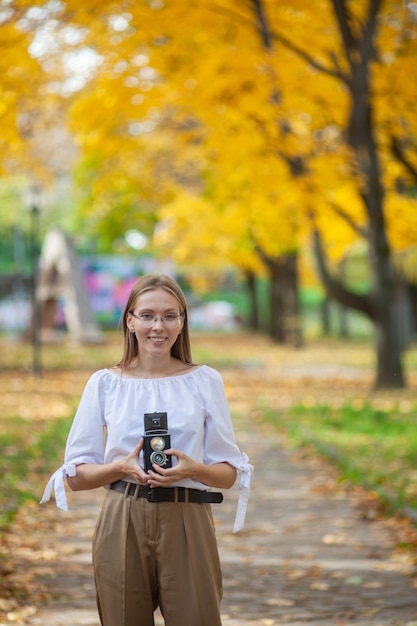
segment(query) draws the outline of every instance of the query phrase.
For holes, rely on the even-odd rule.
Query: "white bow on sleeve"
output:
[[[68,507],[65,488],[65,477],[68,476],[72,477],[76,475],[76,466],[72,464],[65,464],[57,470],[54,473],[50,478],[45,488],[40,504],[42,504],[50,500],[53,490],[55,493],[56,504],[61,510],[67,511]]]
[[[250,486],[251,476],[254,469],[253,465],[248,463],[248,456],[244,453],[242,453],[242,463],[237,468],[241,473],[239,488],[239,495],[236,515],[234,524],[233,533],[237,533],[243,528],[245,520],[250,491]]]

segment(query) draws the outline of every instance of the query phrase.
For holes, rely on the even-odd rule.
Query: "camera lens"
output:
[[[156,451],[160,451],[164,449],[165,447],[165,440],[161,437],[153,437],[150,442],[150,445],[152,449]]]
[[[150,456],[150,460],[152,464],[155,464],[162,467],[166,464],[167,458],[166,454],[164,452],[160,451],[154,451]]]

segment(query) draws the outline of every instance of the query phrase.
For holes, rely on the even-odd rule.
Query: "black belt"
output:
[[[203,503],[207,502],[212,503],[221,503],[223,500],[223,494],[219,492],[213,492],[181,487],[174,487],[164,488],[160,487],[154,488],[125,481],[121,480],[111,483],[110,488],[129,496],[134,496],[142,498],[146,498],[149,502],[180,502]]]

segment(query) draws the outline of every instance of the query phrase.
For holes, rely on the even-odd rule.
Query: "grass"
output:
[[[286,433],[291,444],[295,446],[309,444],[339,467],[341,474],[341,481],[345,479],[356,485],[361,485],[376,493],[389,511],[406,512],[417,522],[417,472],[416,468],[417,446],[416,412],[417,403],[413,404],[407,400],[402,400],[385,407],[377,407],[368,402],[354,401],[339,407],[325,405],[307,406],[300,404],[282,412],[263,407],[264,418],[278,429]]]
[[[1,419],[0,448],[0,473],[2,477],[2,488],[0,492],[0,529],[8,524],[13,518],[16,511],[28,501],[39,501],[43,484],[47,475],[56,469],[69,429],[71,419],[39,420],[31,421],[21,417],[7,417]]]

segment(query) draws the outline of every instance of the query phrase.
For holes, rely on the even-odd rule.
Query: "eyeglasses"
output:
[[[168,328],[175,328],[178,324],[183,316],[183,313],[179,314],[169,313],[165,315],[161,316],[156,316],[151,313],[145,313],[138,315],[131,311],[128,312],[136,319],[145,327],[150,327],[154,325],[158,319]]]

